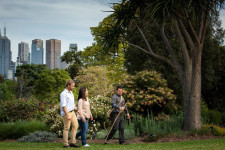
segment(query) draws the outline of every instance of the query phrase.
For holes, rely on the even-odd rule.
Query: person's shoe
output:
[[[105,141],[104,144],[109,144],[108,141]]]
[[[69,148],[69,146],[68,145],[64,145],[63,148]]]
[[[81,147],[75,144],[70,144],[70,147],[80,148],[78,147]]]
[[[129,143],[125,141],[121,142],[118,144],[126,145],[130,144]]]
[[[84,147],[92,147],[90,145],[86,144],[84,145],[82,146]]]

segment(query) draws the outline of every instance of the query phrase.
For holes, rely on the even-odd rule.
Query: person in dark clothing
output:
[[[124,121],[123,112],[125,112],[127,119],[130,119],[130,116],[128,110],[126,106],[124,108],[125,102],[125,101],[122,95],[123,91],[123,88],[121,86],[117,86],[116,91],[116,92],[112,97],[111,102],[113,110],[112,111],[110,115],[111,122],[112,126],[116,118],[119,113],[120,112],[121,112],[119,117],[117,119],[111,131],[108,136],[108,137],[106,136],[107,139],[105,139],[105,144],[108,144],[108,141],[113,137],[117,130],[119,130],[119,143],[122,144],[128,144],[125,142],[124,131]]]

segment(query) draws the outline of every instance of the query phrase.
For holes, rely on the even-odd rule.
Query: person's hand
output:
[[[130,116],[131,115],[127,114],[127,119],[130,119]]]
[[[125,107],[120,107],[120,111],[124,111]]]
[[[76,106],[74,109],[76,112],[78,110]]]
[[[66,116],[68,120],[71,120],[72,116],[71,118],[71,115],[67,114],[67,116]]]
[[[91,114],[90,120],[93,121],[93,116]]]
[[[86,120],[85,118],[84,118],[82,118],[82,122],[84,122],[85,124]]]

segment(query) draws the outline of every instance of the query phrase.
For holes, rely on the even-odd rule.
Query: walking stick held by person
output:
[[[105,139],[105,144],[107,141],[108,137],[112,130],[118,118],[122,112],[121,110],[116,117],[111,127],[111,129],[110,129],[108,134],[107,135]],[[127,107],[126,106],[128,103],[128,101],[127,101],[123,107]]]

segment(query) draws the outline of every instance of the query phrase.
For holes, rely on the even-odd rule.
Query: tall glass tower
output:
[[[36,40],[32,40],[32,44],[31,57],[31,63],[36,64],[43,64],[43,59],[44,61],[43,56],[43,51],[44,53],[43,44],[43,40],[39,39],[34,39]]]
[[[8,72],[11,68],[11,61],[12,57],[11,46],[11,41],[7,38],[6,33],[6,27],[4,27],[4,36],[1,35],[1,30],[0,33],[0,74],[6,79],[8,79]]]

